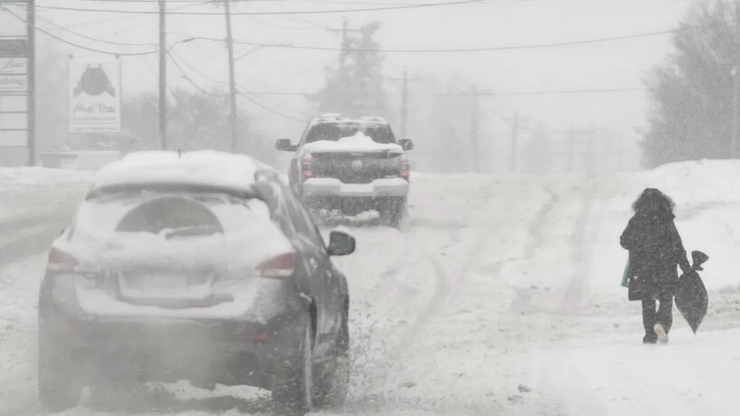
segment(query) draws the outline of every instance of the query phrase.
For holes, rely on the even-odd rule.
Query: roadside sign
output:
[[[0,39],[0,57],[23,57],[28,56],[28,41],[25,39]]]
[[[70,133],[119,133],[121,128],[121,71],[120,60],[78,60],[70,60],[69,66],[70,128]]]
[[[13,57],[9,58],[5,57],[0,57],[0,75],[27,75],[28,71],[28,62],[27,58],[23,57]]]
[[[0,74],[0,93],[23,93],[27,92],[28,87],[27,76],[23,75],[6,75]]]

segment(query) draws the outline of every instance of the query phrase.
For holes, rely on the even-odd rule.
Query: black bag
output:
[[[693,262],[692,270],[686,273],[679,278],[675,296],[675,302],[678,309],[691,328],[694,333],[696,333],[707,312],[708,306],[708,294],[701,278],[696,270],[704,270],[700,265],[708,260],[708,256],[695,250],[692,254]]]
[[[659,293],[659,289],[655,285],[651,285],[647,284],[642,280],[635,276],[630,276],[628,288],[628,301],[640,301],[646,298],[646,293],[651,293],[655,294]]]

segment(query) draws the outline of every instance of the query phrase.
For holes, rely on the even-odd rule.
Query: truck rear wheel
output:
[[[406,198],[391,198],[384,203],[380,210],[380,217],[381,223],[395,228],[399,228],[406,215],[407,207]]]

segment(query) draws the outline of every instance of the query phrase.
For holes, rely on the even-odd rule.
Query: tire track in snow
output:
[[[561,304],[560,311],[563,314],[576,314],[580,309],[580,303],[584,285],[591,272],[591,250],[587,240],[588,235],[587,230],[594,202],[597,198],[597,188],[595,181],[591,179],[584,193],[584,197],[579,215],[576,221],[575,229],[570,242],[573,252],[571,259],[574,266],[572,276],[567,287]]]
[[[429,301],[418,311],[414,313],[409,326],[400,326],[383,335],[385,338],[395,340],[388,346],[383,348],[377,357],[373,357],[371,362],[363,364],[360,386],[361,394],[355,398],[357,404],[370,405],[388,401],[382,386],[398,371],[392,367],[397,363],[404,363],[403,354],[420,336],[429,323],[435,319],[451,294],[448,274],[439,256],[430,250],[433,239],[425,238],[421,254],[417,259],[386,270],[387,273],[400,273],[409,267],[427,263],[432,267],[435,285],[431,292]],[[477,233],[478,237],[473,244],[474,250],[466,250],[465,253],[474,253],[466,255],[465,267],[461,268],[462,273],[456,279],[453,291],[462,287],[466,276],[479,263],[484,251],[482,248],[490,237],[489,228],[481,232]],[[433,248],[443,252],[462,243],[461,233],[469,229],[466,227],[455,227],[447,242]],[[468,213],[461,219],[463,224],[467,224],[478,215],[486,211],[485,207]],[[477,191],[487,195],[491,193],[490,184],[485,184]],[[390,295],[397,294],[393,287],[385,287]],[[401,305],[408,300],[400,298]],[[426,284],[426,278],[421,282]],[[435,231],[441,231],[438,227]]]
[[[425,327],[434,318],[440,307],[446,301],[449,291],[448,276],[446,271],[438,258],[430,260],[434,270],[435,280],[434,290],[430,300],[426,306],[419,314],[409,327],[402,334],[395,344],[394,348],[386,352],[386,360],[397,358],[413,342],[411,342]]]
[[[527,260],[533,257],[535,252],[542,248],[545,239],[542,231],[547,223],[547,219],[557,204],[561,203],[559,194],[552,189],[552,184],[545,186],[545,190],[550,196],[549,200],[542,205],[538,212],[534,222],[530,225],[528,241],[525,247],[523,260]]]
[[[538,211],[535,219],[528,229],[529,233],[522,257],[503,261],[498,268],[498,275],[500,275],[502,268],[508,263],[514,261],[526,261],[532,259],[535,255],[543,246],[545,242],[543,231],[547,222],[548,217],[560,201],[560,195],[552,189],[552,184],[545,186],[545,190],[550,196],[549,200],[542,205]],[[509,313],[517,313],[524,310],[529,310],[531,304],[532,298],[529,288],[519,288],[509,284],[509,288],[515,292],[515,297],[512,301],[509,308]]]
[[[506,326],[508,335],[499,341],[506,357],[517,357],[507,359],[501,376],[496,382],[502,389],[523,383],[533,383],[535,394],[522,399],[526,405],[526,414],[569,414],[565,400],[557,394],[552,394],[547,385],[540,385],[542,365],[547,363],[550,345],[547,333],[558,326],[562,319],[559,315],[547,313],[543,307],[551,297],[557,302],[556,292],[540,292],[536,286],[518,287],[508,284],[515,294],[502,324]],[[544,186],[550,197],[539,210],[535,220],[529,228],[529,234],[523,256],[507,262],[526,262],[524,271],[529,264],[536,265],[539,259],[540,253],[546,254],[549,238],[545,233],[552,222],[560,218],[555,212],[558,207],[568,207],[561,204],[563,191],[555,190],[557,182]],[[577,224],[581,229],[585,229],[585,224]]]
[[[380,380],[386,380],[403,369],[393,369],[392,363],[405,363],[403,354],[414,345],[414,340],[421,339],[420,334],[437,318],[447,302],[464,291],[472,274],[480,270],[480,265],[492,238],[496,235],[495,230],[501,225],[498,219],[492,222],[488,223],[486,227],[476,232],[475,239],[464,247],[463,267],[459,267],[460,273],[455,275],[455,285],[451,287],[446,283],[450,281],[448,273],[440,258],[436,257],[430,260],[435,272],[435,287],[431,298],[427,305],[416,317],[412,324],[397,338],[392,347],[387,349],[373,369],[388,368],[386,372],[380,376]],[[527,229],[533,236],[523,250],[529,255],[543,240],[542,229],[548,214],[558,200],[558,195],[547,188],[550,198],[541,205]],[[500,277],[500,271],[507,263],[516,259],[506,258],[487,266],[487,273],[491,278]],[[491,205],[486,205],[466,216],[471,220],[482,214],[489,218],[488,214],[492,209]],[[481,191],[488,195],[491,191],[490,186],[485,186]]]

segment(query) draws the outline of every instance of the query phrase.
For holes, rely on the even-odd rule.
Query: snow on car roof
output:
[[[357,151],[391,151],[402,152],[403,148],[399,145],[394,143],[381,143],[375,142],[372,138],[365,135],[362,131],[359,131],[352,136],[344,137],[336,141],[330,140],[321,140],[309,143],[303,146],[303,151],[310,151],[315,150],[336,152]]]
[[[94,190],[111,186],[137,184],[177,184],[210,186],[233,189],[237,191],[251,191],[255,180],[255,172],[262,170],[274,171],[270,166],[247,155],[228,153],[210,150],[202,150],[181,153],[174,151],[145,151],[130,153],[120,160],[107,165],[99,171],[93,185]]]
[[[358,118],[352,118],[336,113],[337,114],[332,113],[330,114],[323,114],[312,121],[310,125],[325,124],[335,124],[340,125],[344,124],[349,125],[358,125],[363,127],[374,126],[382,126],[388,124],[386,120],[380,117],[374,116],[365,116]]]

